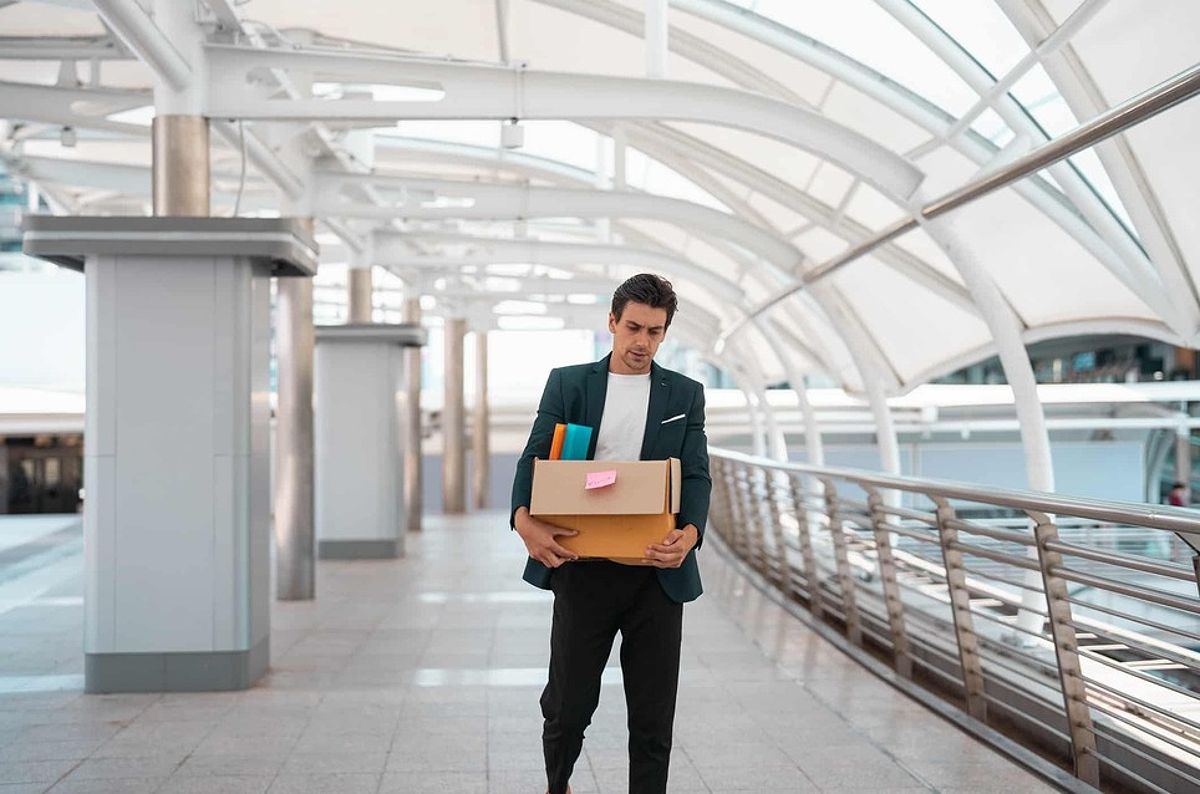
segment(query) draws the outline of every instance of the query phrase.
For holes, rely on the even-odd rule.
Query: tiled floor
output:
[[[321,563],[317,601],[274,604],[271,672],[256,688],[241,693],[89,696],[82,695],[80,557],[32,547],[24,573],[7,580],[0,569],[0,794],[32,792],[339,792],[536,794],[544,790],[538,704],[548,652],[549,596],[520,582],[523,551],[498,514],[459,520],[430,519],[425,533],[411,538],[406,560]],[[757,592],[708,548],[701,555],[708,593],[685,609],[684,656],[671,781],[672,792],[956,791],[1025,793],[1050,789],[865,672]],[[572,784],[576,793],[626,791],[624,711],[619,669],[612,667]],[[0,535],[15,520],[0,521]]]

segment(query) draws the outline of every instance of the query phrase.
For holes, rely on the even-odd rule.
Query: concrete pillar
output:
[[[442,415],[443,459],[442,476],[443,512],[447,514],[460,514],[466,512],[465,455],[464,364],[464,341],[466,330],[466,319],[446,317],[444,329],[444,399]]]
[[[423,451],[421,403],[422,371],[421,347],[406,347],[403,352],[405,371],[405,391],[402,397],[402,430],[403,484],[405,511],[405,525],[408,531],[420,531],[422,527],[423,505]],[[419,296],[414,295],[406,298],[403,309],[403,322],[420,327],[422,314]]]
[[[268,667],[270,630],[269,365],[271,272],[309,278],[316,263],[315,245],[300,225],[288,220],[165,217],[89,218],[26,216],[25,252],[63,263],[78,255],[86,284],[87,399],[85,437],[84,674],[87,692],[147,692],[237,689],[251,686]],[[236,256],[221,240],[239,238]]]
[[[472,444],[473,469],[472,476],[472,505],[477,511],[487,508],[487,501],[490,471],[490,408],[488,400],[488,347],[487,342],[488,332],[482,329],[475,332],[476,385],[472,425],[473,429]]]
[[[373,304],[372,300],[373,292],[372,270],[368,267],[364,268],[351,267],[348,271],[348,322],[352,324],[367,324],[373,321]]]
[[[316,329],[316,519],[319,558],[326,559],[386,558],[404,556],[406,535],[403,478],[404,396],[407,392],[404,356],[408,347],[424,345],[425,333],[418,327],[394,324],[325,325]]]

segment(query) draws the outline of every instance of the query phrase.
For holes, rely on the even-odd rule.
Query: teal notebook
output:
[[[590,442],[593,431],[591,427],[574,424],[567,424],[564,439],[561,456],[561,460],[587,460]]]

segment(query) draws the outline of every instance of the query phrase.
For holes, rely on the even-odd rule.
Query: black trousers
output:
[[[628,713],[630,772],[629,794],[663,794],[666,790],[679,671],[683,605],[672,601],[663,593],[653,567],[627,566],[605,561],[570,562],[554,570],[551,581],[554,598],[549,679],[540,701],[544,719],[543,742],[550,794],[563,794],[581,750],[583,738],[599,700],[602,673],[618,630],[623,635],[620,658]]]

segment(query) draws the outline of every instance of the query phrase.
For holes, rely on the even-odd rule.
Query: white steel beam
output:
[[[454,62],[371,56],[312,50],[257,50],[240,46],[210,44],[207,48],[209,61],[208,115],[222,117],[252,119],[370,121],[471,118],[504,119],[670,119],[712,123],[750,130],[798,146],[863,176],[889,195],[910,196],[922,179],[920,171],[870,139],[816,113],[746,91],[702,84],[504,68]],[[446,93],[440,100],[388,101],[368,99],[285,99],[265,101],[245,89],[247,75],[262,68],[313,70],[332,80],[382,82],[403,85],[436,86]]]
[[[182,91],[189,87],[193,78],[192,67],[136,0],[93,0],[96,9],[107,25],[120,38],[127,48],[133,52],[175,91]]]
[[[378,231],[374,235],[373,250],[376,264],[398,269],[430,267],[432,263],[443,263],[457,267],[496,264],[568,265],[577,264],[629,266],[661,271],[688,279],[724,302],[733,303],[740,300],[743,294],[742,290],[724,277],[686,260],[666,255],[657,251],[617,245],[548,242],[536,240],[518,240]],[[413,240],[474,246],[475,251],[459,256],[429,255],[413,255],[410,245]]]

